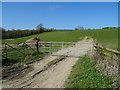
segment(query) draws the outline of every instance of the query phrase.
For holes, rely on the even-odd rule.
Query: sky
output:
[[[87,29],[98,29],[104,27],[117,27],[118,25],[118,3],[116,2],[2,2],[2,27],[6,29],[35,29],[38,24],[43,24],[43,27],[47,28],[64,29],[73,29],[78,26],[82,26]]]
[[[3,2],[119,2],[119,0],[0,0]]]

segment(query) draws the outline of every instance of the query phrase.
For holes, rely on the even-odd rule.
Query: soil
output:
[[[92,39],[87,41],[86,40],[78,42],[77,44],[72,47],[70,47],[64,48],[55,53],[51,54],[52,55],[47,56],[41,60],[39,60],[35,62],[27,64],[25,65],[28,65],[23,67],[20,70],[16,69],[17,74],[11,74],[14,76],[10,77],[9,78],[8,72],[6,72],[8,76],[3,78],[3,88],[64,88],[65,86],[65,82],[67,79],[71,71],[72,67],[76,62],[79,58],[80,57],[86,54],[91,53],[93,48]],[[41,71],[47,63],[53,60],[54,60],[60,56],[63,55],[67,56],[66,58],[55,64],[51,66],[46,70],[45,71]],[[9,69],[8,71],[10,71]],[[41,73],[38,73],[39,72]],[[36,74],[37,73],[39,74]]]

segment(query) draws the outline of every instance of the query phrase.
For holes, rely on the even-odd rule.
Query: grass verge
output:
[[[73,68],[69,77],[67,81],[66,82],[65,87],[68,88],[114,88],[116,87],[112,84],[115,82],[115,78],[109,76],[105,76],[97,72],[97,70],[95,66],[95,62],[93,62],[89,56],[85,56],[81,57],[73,67]]]

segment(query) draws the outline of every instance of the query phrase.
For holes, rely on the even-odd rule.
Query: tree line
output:
[[[40,25],[37,25],[36,29],[30,30],[23,30],[17,29],[19,30],[12,29],[14,30],[7,30],[3,28],[0,28],[1,31],[2,29],[2,39],[9,39],[14,38],[23,37],[35,34],[37,34],[45,32],[50,32],[54,30],[55,29],[50,29],[44,28],[42,24],[38,24]]]
[[[101,29],[115,29],[120,28],[120,27],[104,27]]]

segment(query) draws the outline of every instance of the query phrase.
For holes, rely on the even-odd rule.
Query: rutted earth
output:
[[[28,71],[22,71],[24,72],[19,71],[19,74],[13,77],[9,78],[7,78],[3,79],[3,88],[64,88],[65,81],[66,81],[69,75],[73,65],[74,65],[79,58],[79,57],[92,52],[93,46],[92,39],[88,40],[90,41],[86,41],[84,40],[77,43],[72,47],[70,47],[64,48],[55,53],[51,54],[52,55],[47,56],[41,60],[39,60],[33,63],[28,64],[32,69],[31,68],[30,72],[24,75],[21,74],[26,72]],[[66,58],[59,62],[49,67],[47,70],[40,72],[44,67],[47,63],[59,57],[60,55],[64,55],[67,56]],[[41,73],[38,73],[39,72]]]

